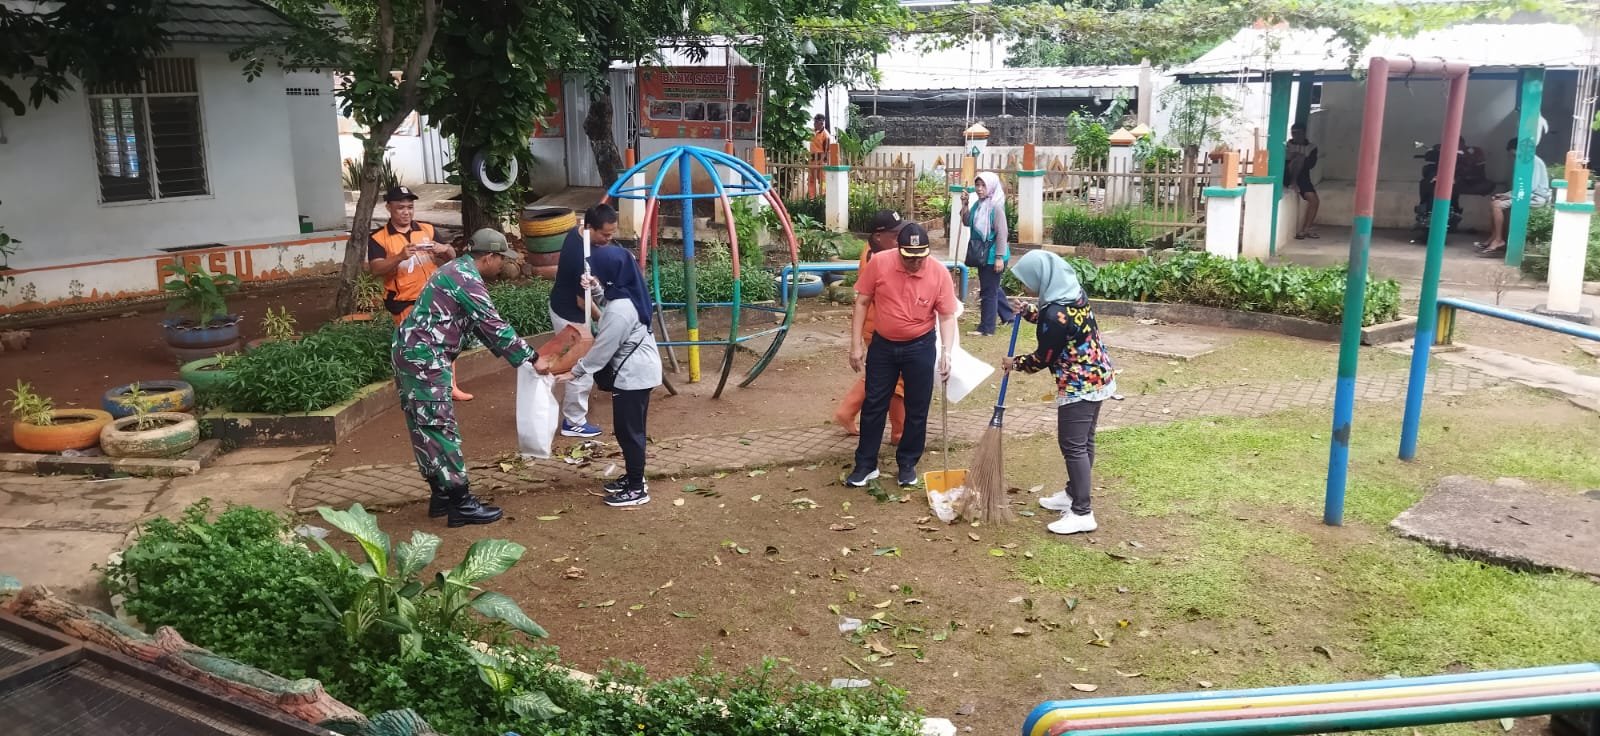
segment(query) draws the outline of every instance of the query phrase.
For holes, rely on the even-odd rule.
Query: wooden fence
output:
[[[916,209],[916,189],[917,173],[915,165],[902,160],[898,161],[880,154],[874,154],[852,161],[844,161],[851,167],[848,173],[853,209],[870,195],[879,207],[901,211],[907,216]],[[789,201],[822,197],[824,173],[820,165],[812,164],[808,152],[795,155],[768,154],[768,171],[783,198]]]

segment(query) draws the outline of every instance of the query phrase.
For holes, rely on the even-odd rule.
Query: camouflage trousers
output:
[[[434,401],[418,400],[401,397],[401,407],[405,417],[415,457],[422,477],[442,489],[465,487],[468,481],[460,436],[452,400]]]

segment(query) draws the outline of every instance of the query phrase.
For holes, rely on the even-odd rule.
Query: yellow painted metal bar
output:
[[[689,382],[694,383],[699,382],[701,378],[700,349],[699,345],[690,345],[688,348],[689,370]],[[687,341],[692,342],[696,342],[700,339],[698,327],[687,328]]]
[[[1319,692],[1206,700],[1141,703],[1097,708],[1062,708],[1044,715],[1034,725],[1031,736],[1046,736],[1054,726],[1062,721],[1239,709],[1335,703],[1342,703],[1473,692],[1489,693],[1509,687],[1531,687],[1545,685],[1574,685],[1600,682],[1600,673],[1576,673],[1533,677],[1524,677],[1391,688],[1377,688],[1349,691]]]

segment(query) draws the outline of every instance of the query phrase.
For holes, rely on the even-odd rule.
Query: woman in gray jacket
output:
[[[589,258],[590,274],[583,277],[584,288],[599,292],[604,301],[593,346],[570,372],[556,377],[559,382],[582,376],[600,374],[608,367],[614,374],[611,387],[614,430],[625,460],[625,471],[622,476],[605,484],[605,504],[616,507],[635,506],[650,502],[645,479],[647,417],[651,391],[662,381],[662,368],[658,349],[650,326],[653,308],[640,269],[627,250],[619,247],[594,250]],[[602,374],[598,380],[596,386],[606,391]]]

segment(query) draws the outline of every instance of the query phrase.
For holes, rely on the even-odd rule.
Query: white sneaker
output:
[[[1093,514],[1077,515],[1069,511],[1064,513],[1061,518],[1046,527],[1052,533],[1067,535],[1078,533],[1095,531],[1098,527]]]
[[[1039,505],[1045,509],[1064,512],[1070,510],[1072,501],[1070,497],[1064,489],[1051,496],[1039,498],[1038,501]]]

